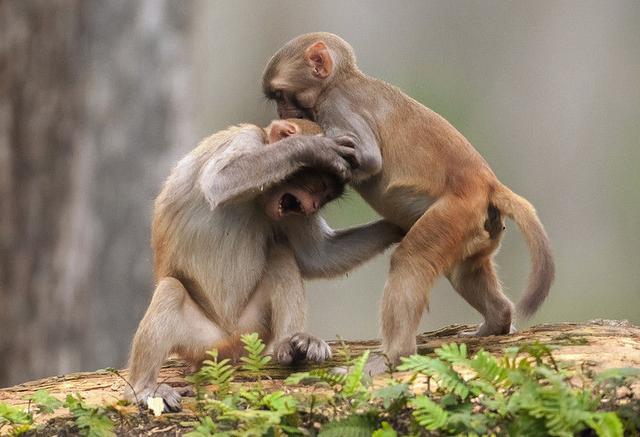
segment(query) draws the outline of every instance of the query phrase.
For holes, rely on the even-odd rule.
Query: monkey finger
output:
[[[335,142],[341,146],[347,147],[353,149],[357,148],[356,147],[356,142],[354,138],[350,136],[346,135],[344,135],[333,138]]]
[[[350,169],[356,169],[360,166],[356,151],[355,149],[349,147],[343,146],[337,146],[337,152],[344,160],[348,162]]]
[[[176,388],[177,393],[182,397],[195,397],[196,393],[193,387],[191,386],[186,386],[182,387]]]

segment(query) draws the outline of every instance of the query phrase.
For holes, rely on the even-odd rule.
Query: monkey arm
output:
[[[349,110],[349,105],[341,100],[345,99],[337,94],[331,98],[327,98],[327,102],[331,103],[335,99],[339,101],[333,104],[330,109],[319,108],[317,112],[323,116],[318,121],[325,129],[326,136],[338,139],[348,138],[355,148],[358,168],[352,172],[354,182],[362,181],[378,173],[382,170],[382,156],[378,139],[370,124],[360,115]]]
[[[263,190],[285,179],[303,167],[324,167],[345,180],[350,172],[348,163],[340,154],[341,149],[349,149],[338,145],[332,139],[316,136],[292,136],[271,144],[266,144],[263,132],[259,127],[247,127],[236,134],[223,151],[217,154],[206,163],[199,178],[199,187],[212,209],[223,203],[237,199],[253,198]]]
[[[384,220],[380,220],[367,224],[341,230],[333,230],[321,216],[315,216],[311,220],[307,219],[295,226],[287,226],[287,236],[292,247],[301,272],[304,278],[317,278],[338,276],[347,272],[378,254],[392,244],[400,241],[404,235],[403,231],[396,226]]]

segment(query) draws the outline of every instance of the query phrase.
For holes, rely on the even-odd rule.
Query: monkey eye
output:
[[[280,90],[276,90],[273,94],[274,99],[278,100],[282,100],[283,98],[283,92]]]

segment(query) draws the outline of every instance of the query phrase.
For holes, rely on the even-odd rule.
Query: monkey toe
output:
[[[517,331],[514,324],[511,324],[503,326],[490,326],[485,323],[479,325],[478,330],[471,332],[466,331],[459,333],[460,336],[467,337],[481,337],[495,335],[505,335],[514,333]]]
[[[285,340],[280,342],[274,349],[274,355],[276,362],[282,365],[288,365],[292,363],[294,358],[295,352],[292,344],[289,338]]]
[[[384,355],[376,354],[371,356],[365,365],[363,373],[372,377],[392,371],[391,365],[388,359]]]
[[[158,397],[162,398],[164,405],[164,412],[176,412],[181,411],[181,397],[179,390],[185,389],[183,388],[177,390],[166,384],[163,384],[147,388],[138,393],[137,394],[137,399],[139,403],[148,408],[148,399]]]
[[[322,340],[305,333],[298,333],[291,337],[290,342],[294,350],[294,359],[295,361],[307,359],[308,361],[321,362],[331,358],[331,350],[328,344]]]
[[[331,350],[328,344],[324,341],[316,338],[312,338],[309,342],[306,355],[307,360],[312,361],[318,362],[322,362],[331,358],[332,354]]]
[[[311,338],[308,334],[302,333],[297,333],[291,337],[290,342],[295,352],[305,357],[307,352]]]

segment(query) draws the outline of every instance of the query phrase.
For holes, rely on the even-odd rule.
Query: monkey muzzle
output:
[[[314,214],[323,206],[325,202],[320,194],[309,192],[300,188],[289,186],[283,189],[277,190],[269,197],[266,206],[266,212],[273,220],[279,220],[290,215],[303,215],[308,216]]]

